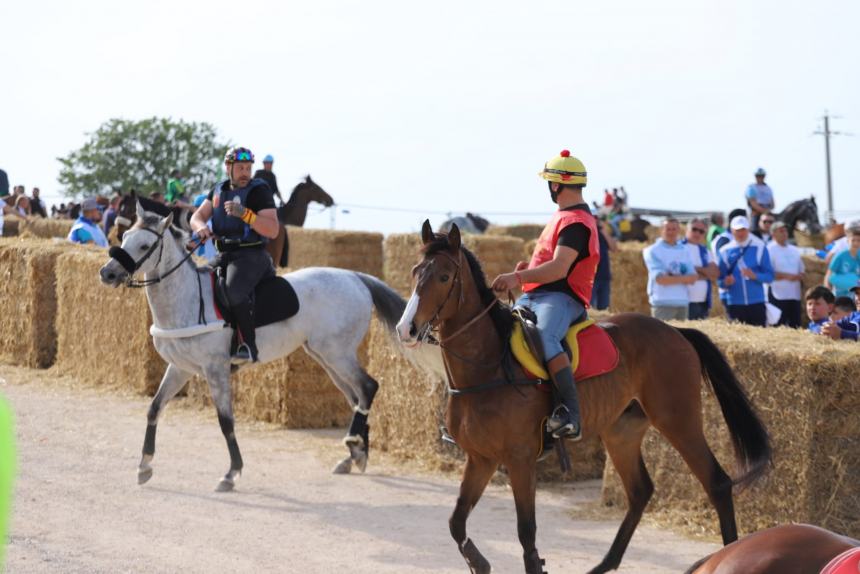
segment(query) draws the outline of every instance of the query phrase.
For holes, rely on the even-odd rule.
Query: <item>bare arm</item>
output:
[[[668,275],[662,274],[655,277],[655,282],[660,285],[672,285],[685,284],[687,285],[695,283],[698,279],[698,274],[678,275]]]
[[[758,203],[756,199],[749,199],[750,206],[755,213],[762,214],[770,212],[772,208],[767,208],[763,207],[760,203]]]
[[[717,280],[719,277],[719,269],[715,263],[711,262],[703,267],[696,267],[697,274],[699,279],[713,280]]]
[[[279,232],[279,224],[277,216],[277,211],[273,208],[260,210],[256,215],[256,218],[251,225],[252,229],[262,235],[270,239],[273,239],[277,237]]]
[[[558,245],[555,250],[553,259],[542,264],[532,269],[523,270],[518,272],[520,280],[524,283],[535,283],[546,284],[566,277],[571,266],[578,256],[578,251],[569,247]]]
[[[212,217],[213,207],[210,200],[206,199],[194,213],[191,218],[190,223],[192,230],[196,233],[201,234],[205,228],[208,231],[207,221]]]

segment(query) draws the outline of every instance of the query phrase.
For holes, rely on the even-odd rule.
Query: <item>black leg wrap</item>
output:
[[[143,450],[143,455],[153,455],[155,450],[156,424],[148,424],[146,429]]]
[[[348,432],[349,436],[363,436],[366,432],[368,415],[355,410]]]
[[[489,574],[491,571],[491,566],[484,556],[479,552],[477,548],[471,540],[468,537],[460,547],[460,551],[470,568],[471,572],[478,574]]]
[[[540,558],[537,549],[534,549],[528,553],[524,553],[525,574],[549,574],[542,568],[545,564],[545,560]]]
[[[243,467],[243,462],[235,436],[234,429],[234,423],[233,419],[218,413],[218,419],[222,432],[227,442],[228,450],[231,460],[231,470],[241,470]]]

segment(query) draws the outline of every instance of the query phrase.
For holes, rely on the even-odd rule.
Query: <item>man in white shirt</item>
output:
[[[648,272],[648,293],[653,317],[663,320],[686,320],[688,316],[689,297],[688,286],[693,284],[699,279],[687,248],[678,241],[680,233],[680,224],[676,218],[668,218],[662,223],[661,238],[642,252]]]
[[[688,319],[693,320],[707,319],[711,306],[711,282],[719,277],[719,269],[711,259],[710,252],[705,245],[705,237],[708,229],[703,220],[697,218],[688,223],[685,239],[681,242],[687,249],[698,277],[697,281],[688,287],[689,301],[688,310]]]
[[[801,282],[805,269],[800,252],[795,246],[788,244],[788,230],[784,222],[778,221],[773,224],[772,234],[774,239],[766,246],[774,271],[774,280],[770,287],[769,302],[779,308],[782,312],[780,319],[776,326],[783,325],[793,328],[799,328],[801,315]]]

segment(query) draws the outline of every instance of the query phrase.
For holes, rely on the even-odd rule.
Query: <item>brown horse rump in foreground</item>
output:
[[[617,568],[654,489],[641,455],[641,441],[652,424],[670,441],[702,484],[718,515],[724,545],[737,539],[731,487],[749,484],[765,472],[771,459],[770,441],[766,430],[721,352],[705,334],[693,329],[677,329],[651,317],[631,313],[612,316],[602,323],[621,353],[620,364],[613,372],[578,383],[584,436],[599,435],[624,484],[629,507],[613,543],[602,562],[589,572],[598,574]],[[510,310],[496,300],[474,255],[461,245],[459,229],[454,225],[449,234],[434,234],[428,221],[423,227],[423,259],[413,270],[414,291],[397,329],[406,345],[416,345],[432,327],[438,327],[451,390],[446,416],[448,430],[467,455],[459,497],[449,523],[451,533],[472,572],[490,573],[490,564],[466,533],[466,521],[500,463],[507,468],[516,504],[519,539],[523,547],[526,573],[542,574],[544,565],[535,546],[536,529],[535,512],[536,462],[541,446],[542,422],[552,409],[551,396],[527,383],[521,367],[508,361],[507,347],[512,321]],[[733,481],[718,463],[706,441],[702,429],[701,387],[703,375],[708,379],[720,405],[734,445],[740,475]],[[506,370],[514,383],[506,382]]]
[[[819,574],[835,558],[847,551],[860,548],[860,541],[849,538],[818,527],[806,524],[792,524],[779,526],[751,534],[727,546],[693,565],[685,574]],[[843,570],[847,572],[860,572],[857,568],[855,560],[853,569]],[[834,574],[844,572],[835,569]]]

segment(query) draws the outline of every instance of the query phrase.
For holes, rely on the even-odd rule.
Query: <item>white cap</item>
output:
[[[748,218],[742,215],[738,215],[732,219],[730,225],[730,229],[734,230],[743,229],[749,229],[749,223]]]

